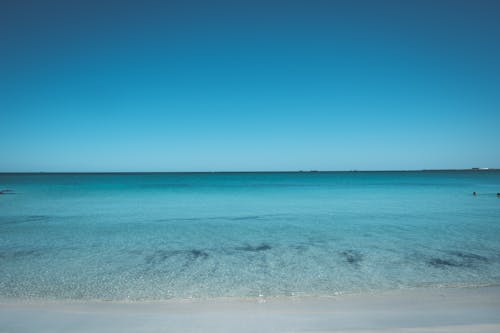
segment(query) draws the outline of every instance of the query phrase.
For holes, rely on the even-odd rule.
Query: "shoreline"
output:
[[[426,285],[420,286],[404,287],[389,289],[379,289],[339,292],[335,294],[327,294],[323,295],[299,293],[291,295],[228,296],[205,296],[177,297],[161,299],[104,299],[82,298],[78,299],[66,298],[57,298],[51,297],[47,298],[37,297],[4,297],[0,296],[0,305],[5,304],[94,304],[140,304],[197,303],[212,302],[219,303],[223,302],[232,303],[252,303],[271,302],[275,301],[280,302],[318,300],[338,300],[344,298],[364,297],[367,296],[375,297],[404,295],[414,293],[420,293],[431,294],[437,292],[444,291],[451,294],[458,293],[462,290],[493,290],[497,289],[500,294],[500,282],[493,283],[488,283],[469,285],[471,284],[460,284]]]
[[[57,301],[0,299],[0,332],[279,332],[430,332],[500,332],[500,286],[467,288],[429,288],[403,289],[370,293],[318,297],[314,296],[198,299],[118,302],[114,301]]]

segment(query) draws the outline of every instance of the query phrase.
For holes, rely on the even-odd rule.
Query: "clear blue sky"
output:
[[[240,170],[344,170],[500,167],[500,1],[134,1],[43,1],[5,0],[0,2],[0,171],[187,171]]]

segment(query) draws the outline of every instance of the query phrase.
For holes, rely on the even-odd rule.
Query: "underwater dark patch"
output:
[[[359,264],[359,262],[361,262],[363,258],[363,256],[360,252],[353,250],[347,250],[340,253],[345,259],[348,263],[353,264]]]
[[[272,248],[269,244],[263,243],[257,246],[255,246],[247,245],[243,247],[238,247],[237,250],[253,252],[257,252],[270,250]]]
[[[242,216],[229,218],[227,219],[235,221],[244,220],[253,220],[261,218],[261,216],[256,215],[254,216]]]
[[[204,259],[208,258],[209,254],[205,251],[196,249],[190,250],[177,250],[173,251],[169,250],[158,250],[149,255],[145,256],[144,258],[147,264],[159,264],[164,262],[170,258],[174,256],[184,256],[192,260],[199,259]]]
[[[433,267],[445,268],[443,267],[466,267],[470,268],[482,264],[489,262],[489,258],[474,253],[458,251],[443,251],[446,255],[440,258],[432,258],[426,262]]]
[[[200,250],[198,250],[194,249],[189,251],[191,255],[195,258],[200,258],[205,259],[209,256],[207,252]]]
[[[485,257],[477,254],[472,253],[468,253],[457,251],[448,251],[448,253],[452,255],[460,258],[466,261],[489,262],[487,261],[489,260]]]
[[[43,215],[30,215],[25,218],[25,221],[29,222],[36,221],[42,221],[49,220],[50,218],[49,216]]]
[[[153,253],[144,257],[147,264],[156,264],[161,263],[167,260],[167,259],[173,255],[173,251],[162,250],[158,250]]]
[[[429,265],[435,267],[441,268],[446,267],[463,267],[464,265],[456,261],[443,259],[439,258],[433,258],[428,261],[428,263]]]
[[[33,250],[8,250],[0,251],[0,259],[17,259],[25,257],[35,256],[39,256],[43,253],[39,250],[31,249]]]

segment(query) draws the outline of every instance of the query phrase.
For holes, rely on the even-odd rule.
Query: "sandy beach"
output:
[[[0,303],[0,333],[326,333],[500,333],[500,153],[500,0],[455,1],[337,0],[306,1],[106,0],[0,0]]]
[[[0,332],[199,332],[388,332],[500,332],[500,287],[483,287],[479,288],[458,288],[418,289],[367,294],[359,294],[330,297],[275,298],[186,300],[173,300],[161,302],[75,302],[3,300],[0,304]]]

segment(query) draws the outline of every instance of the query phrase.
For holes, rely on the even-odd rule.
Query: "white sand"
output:
[[[354,333],[377,332],[403,332],[408,333],[425,332],[500,332],[500,287],[487,287],[466,289],[422,289],[388,292],[376,294],[351,295],[323,298],[228,299],[120,303],[110,302],[33,302],[6,300],[0,301],[0,332],[150,332],[345,332]]]

